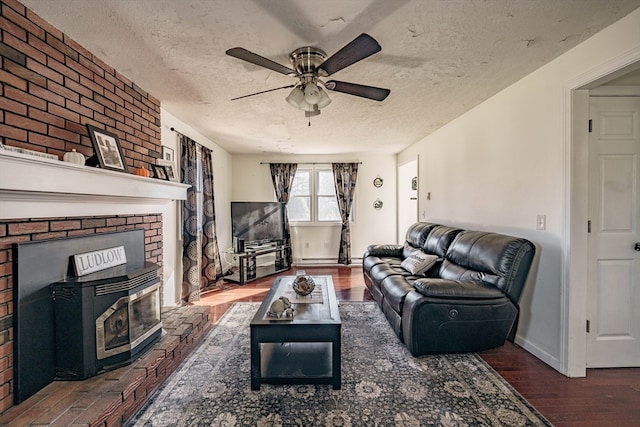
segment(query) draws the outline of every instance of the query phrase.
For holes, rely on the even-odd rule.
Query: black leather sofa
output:
[[[386,244],[370,245],[363,257],[363,273],[367,288],[384,313],[396,334],[414,356],[426,354],[472,352],[498,347],[504,344],[518,316],[518,303],[535,254],[535,246],[526,239],[496,233],[466,230],[433,223],[419,222],[409,227],[404,245]],[[412,272],[411,259],[438,258],[426,272]]]

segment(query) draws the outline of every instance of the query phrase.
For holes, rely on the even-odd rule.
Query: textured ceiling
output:
[[[265,153],[312,154],[369,152],[395,153],[412,144],[640,6],[640,0],[329,0],[321,1],[287,0],[274,1],[246,0],[21,0],[23,4],[159,99],[166,110],[232,153]],[[296,79],[224,55],[228,48],[239,46],[289,67],[289,53],[301,46],[318,46],[330,55],[364,31],[381,43],[382,51],[331,76],[332,79],[391,89],[391,94],[383,103],[329,91],[333,102],[308,122],[303,113],[287,104],[288,88],[235,101],[231,98],[295,83]]]

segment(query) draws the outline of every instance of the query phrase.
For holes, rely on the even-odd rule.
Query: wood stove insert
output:
[[[136,280],[149,274],[149,268],[157,278],[157,267],[146,264],[144,229],[34,242],[18,243],[13,245],[14,297],[14,399],[16,404],[22,402],[54,380],[59,367],[65,368],[68,362],[58,363],[59,356],[56,352],[56,340],[62,339],[57,336],[58,328],[68,332],[75,328],[79,329],[84,337],[93,336],[95,341],[95,326],[97,318],[107,311],[117,301],[124,297],[135,300],[142,287],[135,285],[125,285],[126,290],[110,301],[98,301],[93,309],[97,314],[90,322],[81,316],[58,321],[59,327],[54,327],[56,320],[52,295],[52,284],[72,281],[75,275],[71,260],[75,254],[119,246],[124,246],[127,262],[126,266],[114,267],[110,273],[117,278],[117,282]],[[90,370],[102,371],[113,365],[126,363],[123,358],[131,359],[141,354],[150,344],[145,336],[138,347],[124,350],[124,355],[110,355],[98,361]],[[87,299],[90,292],[81,293],[84,288],[90,289],[87,281],[79,285],[79,292]],[[101,279],[87,275],[83,279],[93,279],[91,286],[104,284]],[[119,327],[117,317],[111,318],[115,322],[111,331],[115,334]],[[142,279],[144,283],[153,286],[155,280]],[[159,303],[146,300],[148,305],[159,307]],[[135,310],[138,305],[131,303],[131,310]],[[158,334],[162,332],[158,330],[151,335]],[[88,352],[81,357],[88,358]],[[109,274],[105,271],[97,274]]]
[[[162,331],[160,315],[160,290],[159,265],[152,263],[146,263],[144,269],[132,268],[127,265],[111,268],[105,271],[54,283],[52,287],[54,305],[55,353],[55,379],[72,380],[79,380],[88,378],[102,372],[118,368],[133,361],[159,338]]]

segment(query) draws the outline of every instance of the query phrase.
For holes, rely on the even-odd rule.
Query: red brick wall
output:
[[[48,218],[44,219],[0,221],[0,413],[4,412],[13,405],[13,306],[12,244],[15,243],[76,236],[108,232],[141,229],[145,229],[145,251],[147,260],[155,263],[162,264],[163,255],[162,244],[162,214],[147,214],[145,215],[126,215],[94,217]]]
[[[65,152],[75,149],[88,157],[92,155],[94,150],[85,125],[90,124],[113,133],[118,136],[129,171],[141,166],[149,167],[160,155],[160,102],[124,76],[15,0],[0,0],[0,140],[5,144],[57,155],[61,159]],[[144,228],[147,260],[162,264],[162,216],[157,214],[94,217],[0,220],[0,414],[13,405],[12,387],[13,373],[13,304],[11,244],[17,242],[48,239],[137,228]]]
[[[148,168],[160,155],[160,102],[131,81],[15,0],[0,0],[0,134],[5,144],[57,155],[61,160],[64,153],[74,148],[88,157],[93,154],[93,147],[85,124],[90,124],[118,135],[130,173],[142,165]]]

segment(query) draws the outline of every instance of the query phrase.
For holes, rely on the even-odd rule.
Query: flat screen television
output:
[[[233,238],[243,239],[245,245],[253,245],[266,243],[284,239],[285,231],[285,204],[278,202],[237,202],[231,201],[231,210],[232,232]]]

